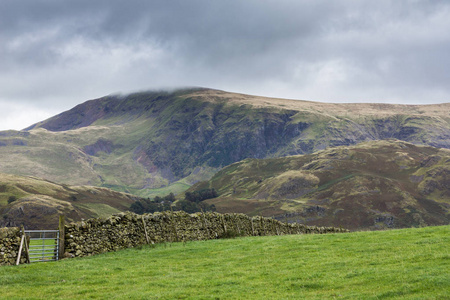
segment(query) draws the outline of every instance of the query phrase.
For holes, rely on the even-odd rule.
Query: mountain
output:
[[[22,131],[0,131],[0,172],[21,175],[30,175],[72,185],[89,185],[105,187],[146,197],[157,194],[180,193],[196,182],[208,179],[221,168],[247,158],[272,158],[300,154],[307,154],[330,147],[355,144],[366,141],[394,138],[420,145],[450,148],[450,103],[437,105],[337,104],[268,98],[200,88],[180,90],[173,92],[145,92],[126,95],[113,95],[85,102],[68,111],[34,125]]]
[[[209,181],[198,183],[188,191],[216,188],[220,197],[206,201],[210,204],[214,204],[219,212],[239,212],[253,215],[274,216],[281,220],[297,221],[310,225],[342,227],[352,229],[375,229],[450,224],[450,150],[417,145],[397,140],[367,142],[352,146],[342,146],[319,151],[313,154],[266,159],[247,159],[229,166],[216,173]]]
[[[58,215],[65,214],[67,222],[98,217],[105,217],[115,213],[127,210],[137,197],[103,188],[87,186],[68,186],[55,183],[35,177],[4,174],[0,174],[0,214],[2,217],[0,220],[0,227],[7,226],[19,226],[24,224],[27,229],[57,229],[58,223]]]

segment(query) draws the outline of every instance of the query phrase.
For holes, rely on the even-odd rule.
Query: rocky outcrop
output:
[[[110,154],[113,150],[115,148],[114,144],[110,141],[105,139],[98,139],[94,144],[88,145],[83,148],[83,150],[86,154],[94,156],[95,155],[99,152],[103,152],[107,154]]]

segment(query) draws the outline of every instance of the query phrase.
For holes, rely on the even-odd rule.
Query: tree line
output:
[[[216,198],[218,195],[214,188],[212,189],[206,189],[190,192],[186,192],[184,199],[176,200],[175,195],[171,193],[163,197],[157,196],[152,199],[148,198],[144,198],[136,201],[130,206],[130,211],[139,214],[159,212],[171,210],[178,211],[184,211],[188,213],[193,213],[203,211],[216,211],[215,205],[210,205],[202,201],[209,199]]]

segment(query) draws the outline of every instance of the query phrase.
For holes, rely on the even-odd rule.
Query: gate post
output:
[[[59,260],[63,258],[65,251],[65,245],[64,247],[65,241],[65,220],[64,215],[60,215],[59,218],[59,232],[58,251],[58,258]]]

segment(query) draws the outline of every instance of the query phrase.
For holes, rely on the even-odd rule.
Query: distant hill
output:
[[[0,174],[0,227],[7,226],[19,226],[24,224],[26,229],[57,229],[58,223],[58,215],[65,214],[67,222],[97,217],[106,217],[112,214],[127,210],[137,197],[103,188],[83,186],[68,186],[33,177],[4,174]]]
[[[420,145],[450,148],[450,104],[433,105],[333,104],[305,101],[267,98],[206,89],[186,89],[173,92],[145,92],[121,96],[114,95],[88,101],[56,116],[36,124],[22,131],[0,131],[0,172],[21,175],[30,175],[72,185],[90,185],[103,187],[147,197],[155,194],[180,193],[199,180],[207,180],[221,168],[247,158],[272,158],[300,154],[307,154],[330,147],[354,145],[361,142],[393,138]]]
[[[218,212],[240,212],[252,215],[274,216],[281,220],[298,221],[309,225],[332,226],[354,229],[376,229],[410,227],[433,225],[445,225],[450,223],[450,150],[416,145],[396,140],[366,142],[353,146],[344,146],[327,149],[312,154],[266,159],[247,159],[224,168],[212,177],[209,181],[196,184],[189,191],[214,188],[218,191],[219,197],[205,202],[216,205]]]

